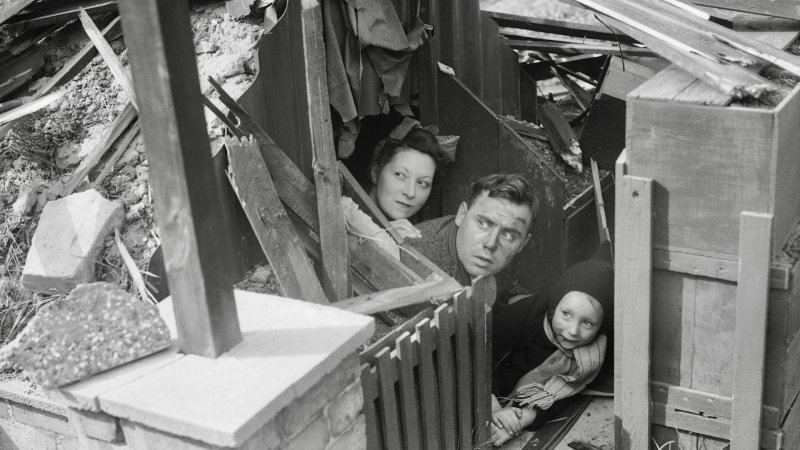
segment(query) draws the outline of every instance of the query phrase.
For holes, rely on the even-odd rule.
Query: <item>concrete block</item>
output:
[[[42,410],[26,405],[13,402],[9,402],[11,417],[15,422],[32,426],[44,430],[50,431],[60,435],[71,436],[75,436],[75,431],[69,423],[67,417]]]
[[[239,448],[239,450],[278,450],[284,448],[285,438],[277,420],[273,420],[262,427],[243,444]]]
[[[330,434],[325,420],[320,413],[307,427],[294,438],[287,443],[286,450],[297,450],[324,449],[330,440]]]
[[[362,413],[363,407],[363,395],[360,378],[353,383],[328,405],[325,409],[325,415],[328,419],[331,432],[334,436],[337,436],[353,423],[356,417]]]
[[[285,435],[290,439],[306,427],[312,416],[319,412],[341,394],[354,379],[358,379],[355,369],[359,366],[356,353],[344,360],[340,366],[324,376],[320,381],[309,390],[280,412],[277,419],[280,423]]]
[[[121,226],[124,220],[124,210],[121,204],[104,199],[96,190],[92,189],[49,202],[44,208],[32,241],[23,272],[22,281],[26,289],[51,293],[67,293],[78,284],[94,281],[95,275],[95,261],[104,240],[116,226]]]
[[[364,414],[360,414],[352,424],[342,435],[338,437],[332,442],[330,444],[326,450],[367,450],[366,433],[366,426]]]
[[[158,449],[181,450],[216,450],[222,448],[188,438],[161,432],[152,428],[133,422],[126,420],[121,420],[121,426],[126,440],[127,448],[134,449]]]
[[[70,409],[68,413],[69,420],[78,435],[89,437],[96,440],[112,443],[119,443],[125,441],[117,418],[106,414],[80,410]]]

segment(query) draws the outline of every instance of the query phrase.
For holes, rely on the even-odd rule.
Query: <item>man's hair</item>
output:
[[[493,174],[484,177],[472,184],[470,196],[467,203],[468,207],[472,206],[476,199],[486,192],[488,197],[506,199],[516,204],[527,205],[530,209],[532,213],[532,217],[531,224],[535,220],[539,209],[539,203],[535,192],[529,181],[522,174]]]

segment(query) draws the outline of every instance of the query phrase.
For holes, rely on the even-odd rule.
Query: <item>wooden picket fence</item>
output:
[[[363,387],[367,434],[367,449],[470,449],[484,446],[489,439],[490,401],[490,356],[487,337],[492,329],[484,299],[479,294],[473,295],[463,291],[435,309],[429,308],[407,322],[404,326],[361,354],[362,368],[361,380]]]

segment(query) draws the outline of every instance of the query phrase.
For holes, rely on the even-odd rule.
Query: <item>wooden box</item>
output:
[[[653,250],[651,368],[652,423],[668,427],[660,432],[653,426],[653,438],[663,444],[676,428],[709,437],[708,442],[729,440],[733,382],[734,336],[735,331],[738,262],[736,258],[714,257],[657,249]],[[771,267],[763,398],[761,444],[766,449],[793,448],[799,441],[789,446],[787,418],[800,390],[800,284],[800,263],[791,264],[774,260]],[[686,448],[703,448],[689,445]]]
[[[741,210],[774,213],[773,242],[775,252],[791,233],[800,213],[800,126],[800,86],[796,87],[776,107],[747,107],[727,105],[728,98],[678,69],[671,67],[661,72],[628,95],[626,145],[631,175],[655,179],[653,198],[653,243],[670,248],[738,255],[738,224]]]

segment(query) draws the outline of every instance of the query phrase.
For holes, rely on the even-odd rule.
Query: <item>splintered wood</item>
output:
[[[759,98],[778,89],[776,85],[755,73],[766,63],[772,63],[792,72],[800,73],[800,57],[789,54],[705,19],[671,2],[652,0],[576,0],[579,4],[606,16],[612,24],[693,75],[716,87],[726,94],[738,98]]]

